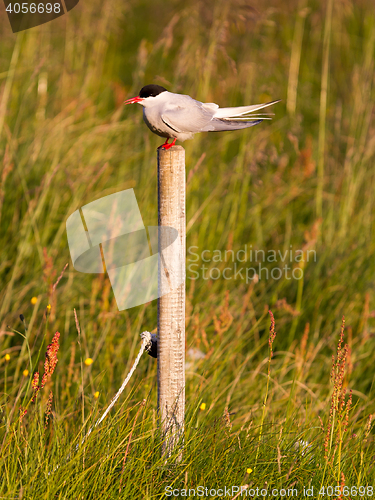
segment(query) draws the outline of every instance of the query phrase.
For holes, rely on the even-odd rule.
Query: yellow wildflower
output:
[[[249,474],[252,473],[253,469],[249,468],[248,467],[246,471],[248,475]]]
[[[11,359],[9,354],[6,354],[5,357],[5,361],[7,361],[7,362],[11,360],[9,359]]]
[[[90,366],[93,362],[93,359],[89,357],[87,358],[86,358],[84,362],[86,366]]]
[[[204,411],[206,408],[206,403],[202,403],[200,406],[200,410]]]
[[[47,310],[50,311],[51,310],[51,306],[49,303],[47,306]]]
[[[29,372],[26,368],[23,372],[23,376],[26,377],[29,375]]]
[[[32,297],[31,300],[31,304],[34,305],[36,304],[38,300],[37,297]]]
[[[100,393],[98,392],[100,391],[96,391],[94,394],[94,397],[97,399],[98,398]]]

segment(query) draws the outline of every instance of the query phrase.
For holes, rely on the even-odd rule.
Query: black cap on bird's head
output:
[[[155,97],[161,93],[166,91],[168,90],[163,87],[158,85],[152,84],[148,85],[147,85],[142,88],[139,94],[139,97],[144,98],[151,97]]]
[[[167,91],[168,90],[163,87],[158,85],[152,84],[143,87],[140,92],[139,94],[140,95],[133,98],[127,100],[124,104],[138,103],[142,103],[146,98],[151,97],[155,97],[163,92]]]

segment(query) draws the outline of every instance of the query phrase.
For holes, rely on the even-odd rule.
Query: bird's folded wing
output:
[[[263,104],[228,108],[219,108],[215,103],[202,103],[186,96],[182,96],[181,102],[170,106],[162,113],[161,117],[164,123],[171,129],[177,133],[194,133],[204,131],[209,131],[232,130],[249,127],[258,124],[263,120],[270,119],[266,113],[253,113],[280,101],[275,101]]]
[[[175,132],[180,133],[194,133],[202,131],[211,121],[218,107],[203,105],[197,101],[191,99],[192,102],[188,102],[185,106],[183,102],[181,105],[170,106],[162,113],[161,117],[164,123]]]
[[[262,119],[250,120],[245,121],[236,119],[237,120],[221,119],[213,118],[210,123],[205,126],[201,131],[214,131],[212,132],[237,130],[247,128],[258,124],[262,122]]]

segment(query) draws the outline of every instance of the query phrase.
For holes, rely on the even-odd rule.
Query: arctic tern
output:
[[[143,108],[143,117],[146,124],[152,132],[167,139],[159,148],[169,149],[175,144],[176,140],[182,141],[193,138],[194,133],[209,131],[227,131],[247,128],[257,124],[266,119],[271,119],[267,113],[260,113],[254,114],[254,112],[279,102],[278,100],[263,104],[235,107],[220,108],[216,103],[202,103],[189,96],[170,92],[162,86],[153,84],[144,86],[137,97],[126,100],[125,104],[139,103]],[[168,139],[173,139],[172,143],[168,143]]]

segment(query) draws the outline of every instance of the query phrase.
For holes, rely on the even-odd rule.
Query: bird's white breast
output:
[[[171,131],[162,120],[160,111],[158,106],[152,106],[154,107],[143,108],[143,118],[146,124],[152,132],[162,137],[169,138],[173,138],[177,135],[171,135],[172,129]]]

